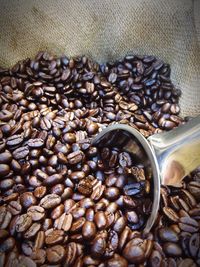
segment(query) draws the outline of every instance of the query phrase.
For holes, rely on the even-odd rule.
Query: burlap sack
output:
[[[10,66],[20,59],[34,56],[39,49],[48,50],[58,55],[65,53],[67,56],[85,54],[100,62],[118,59],[127,53],[131,52],[137,54],[153,54],[161,58],[172,65],[172,78],[177,87],[181,88],[183,93],[181,100],[182,115],[196,115],[200,113],[200,90],[199,86],[200,72],[200,51],[199,47],[200,41],[200,0],[193,0],[86,0],[0,0],[0,65],[5,66]]]

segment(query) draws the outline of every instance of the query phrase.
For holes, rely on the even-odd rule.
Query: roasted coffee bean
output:
[[[95,134],[98,130],[99,127],[97,123],[91,122],[87,125],[86,131],[87,129],[88,134],[91,135]]]
[[[10,170],[10,169],[9,165],[5,164],[0,164],[0,174],[1,178],[2,178],[9,174]]]
[[[19,232],[24,232],[31,226],[32,222],[32,218],[27,214],[22,214],[24,215],[21,215],[17,218],[16,223],[16,231]]]
[[[10,201],[7,209],[13,214],[11,215],[17,215],[21,213],[22,209],[22,207],[19,202],[15,201]]]
[[[58,224],[54,226],[58,229],[61,229],[65,231],[66,232],[68,232],[70,229],[72,224],[73,218],[74,217],[70,214],[63,214],[57,219],[58,220],[54,222]]]
[[[162,228],[160,229],[159,230],[159,235],[162,241],[167,242],[165,241],[172,242],[178,242],[179,238],[176,232],[169,228]]]
[[[143,245],[143,240],[138,239],[138,242],[136,239],[132,239],[134,240],[129,241],[126,245],[123,251],[123,256],[131,263],[135,263],[135,264],[143,262],[145,259],[145,253]]]
[[[84,158],[84,155],[82,151],[76,151],[74,152],[73,152],[69,154],[68,153],[67,159],[69,163],[69,164],[73,165],[78,163],[83,162]]]
[[[71,266],[69,265],[73,266],[73,264],[75,261],[78,255],[78,248],[76,243],[74,242],[70,242],[67,246],[66,251],[66,255],[65,262],[66,266]]]
[[[164,207],[163,210],[164,213],[171,221],[176,222],[180,219],[179,218],[177,214],[174,210],[169,207]]]
[[[189,240],[189,248],[190,254],[193,258],[197,258],[198,257],[199,259],[198,252],[199,254],[200,238],[200,234],[198,233],[196,233],[192,235]]]
[[[76,135],[73,133],[67,133],[63,136],[63,140],[67,143],[71,144],[76,142]]]
[[[10,120],[11,118],[12,120],[13,115],[10,111],[6,110],[1,110],[0,113],[0,120],[4,121],[5,122]]]
[[[73,234],[74,233],[81,231],[83,226],[85,222],[85,218],[81,217],[83,218],[80,218],[73,223],[70,230]]]
[[[53,228],[48,230],[45,233],[45,243],[48,245],[55,245],[61,243],[62,243],[62,242],[64,239],[64,231],[62,230],[54,230]]]
[[[174,256],[177,257],[182,255],[182,251],[180,246],[177,244],[169,242],[165,242],[167,243],[164,243],[163,248],[164,252],[168,255],[170,256]]]
[[[54,174],[52,175],[47,177],[43,182],[44,185],[49,186],[57,184],[63,181],[64,178],[63,175],[59,174]]]
[[[125,195],[132,196],[134,196],[140,193],[142,192],[140,191],[142,191],[144,187],[144,183],[142,182],[138,183],[132,183],[124,186],[124,191]]]
[[[187,232],[193,233],[198,231],[199,229],[199,223],[195,220],[187,216],[188,217],[181,217],[180,220],[179,224],[179,228],[184,231]]]
[[[35,241],[34,247],[37,249],[39,249],[43,247],[45,239],[45,235],[44,231],[39,231],[37,234]]]
[[[65,250],[63,246],[59,245],[54,245],[56,246],[53,246],[47,249],[46,253],[48,262],[52,264],[56,264],[61,262],[64,259],[65,255]]]
[[[116,187],[108,187],[110,188],[106,188],[104,192],[105,197],[109,200],[112,201],[116,200],[119,196],[120,192],[118,188]]]
[[[74,171],[76,172],[72,172],[70,175],[70,178],[73,180],[81,180],[85,178],[85,173],[82,171]]]
[[[23,255],[20,255],[18,258],[18,262],[16,262],[17,266],[21,266],[19,265],[26,267],[36,267],[36,263],[30,258]]]
[[[86,221],[83,226],[82,229],[82,234],[84,239],[89,240],[93,239],[95,237],[97,229],[96,231],[96,225],[91,221]]]
[[[94,189],[93,187],[93,191],[91,195],[91,199],[95,201],[98,201],[102,196],[104,192],[105,188],[105,186],[101,184],[98,184]]]
[[[126,219],[123,217],[119,217],[116,221],[114,225],[113,226],[113,230],[117,232],[117,233],[121,233],[124,229],[126,225]]]
[[[79,192],[80,193],[86,196],[92,195],[91,194],[93,190],[93,187],[90,181],[85,180],[81,180],[78,185],[78,188],[77,188]]]
[[[134,211],[130,211],[126,213],[126,217],[128,222],[131,223],[138,223],[138,216],[136,212]]]
[[[41,224],[39,223],[33,223],[30,227],[24,234],[24,238],[29,239],[35,236],[40,229],[41,228]]]
[[[14,181],[11,179],[5,179],[1,181],[0,182],[0,189],[4,190],[8,190],[12,188],[14,185]]]
[[[0,229],[6,229],[8,226],[11,220],[12,216],[11,212],[8,211],[5,206],[0,206]]]
[[[96,238],[92,241],[91,252],[91,253],[94,258],[98,258],[102,256],[103,256],[104,253],[106,249],[106,241],[105,237],[101,234],[100,234],[95,237]]]
[[[21,134],[17,134],[19,135],[15,135],[8,137],[6,142],[7,146],[16,146],[20,145],[23,141],[23,135]]]
[[[43,208],[48,209],[54,208],[55,207],[60,204],[61,200],[60,196],[59,196],[55,194],[49,194],[47,195],[41,199],[40,204]]]
[[[30,207],[29,207],[27,211],[27,214],[31,217],[33,221],[39,221],[45,217],[45,212],[44,208],[43,208],[39,206],[34,206],[34,205]]]
[[[20,197],[20,201],[21,205],[25,208],[29,208],[30,206],[35,205],[37,201],[35,197],[32,192],[27,192],[23,193]]]
[[[59,205],[53,209],[51,213],[51,217],[52,219],[56,219],[59,218],[64,211],[64,206],[65,205],[61,204]]]
[[[2,164],[6,164],[11,162],[12,160],[12,156],[10,152],[8,151],[4,151],[6,152],[0,153],[0,167],[1,165]]]
[[[41,198],[46,194],[47,188],[44,186],[39,186],[37,187],[36,187],[33,193],[35,197],[40,199]]]
[[[31,258],[36,264],[41,265],[45,263],[46,257],[46,251],[42,249],[37,249],[39,248],[35,249],[34,249],[31,255]]]
[[[100,211],[96,213],[94,217],[95,224],[97,225],[97,228],[101,230],[106,228],[107,224],[107,221],[105,213],[101,211]]]
[[[27,146],[23,146],[21,147],[20,147],[13,151],[13,155],[14,159],[18,160],[26,158],[26,157],[29,153],[29,148]]]

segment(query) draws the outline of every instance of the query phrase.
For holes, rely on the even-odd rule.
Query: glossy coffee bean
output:
[[[82,229],[82,234],[84,238],[84,239],[89,240],[93,239],[95,237],[97,229],[96,231],[96,224],[95,226],[94,222],[90,221],[86,221],[83,226]]]

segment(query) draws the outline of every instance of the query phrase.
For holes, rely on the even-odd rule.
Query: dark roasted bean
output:
[[[61,200],[60,196],[59,196],[55,194],[49,194],[47,195],[41,199],[40,204],[43,208],[48,209],[54,208],[56,206],[60,204]]]
[[[94,238],[96,234],[96,227],[94,223],[90,221],[86,221],[83,226],[82,229],[82,236],[83,234],[84,239],[89,240]]]

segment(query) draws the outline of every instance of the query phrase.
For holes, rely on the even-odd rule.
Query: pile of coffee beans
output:
[[[108,147],[98,148],[91,145],[92,138],[104,128],[111,124],[118,123],[128,124],[138,130],[146,137],[155,133],[170,130],[186,121],[180,117],[178,101],[181,94],[180,90],[175,88],[170,79],[170,66],[154,56],[141,56],[129,55],[119,61],[100,64],[92,61],[85,56],[70,58],[63,56],[59,58],[41,51],[33,60],[29,58],[19,62],[10,69],[0,69],[0,266],[51,267],[67,266],[79,267],[84,266],[97,267],[134,267],[138,266],[163,267],[200,266],[200,168],[184,179],[182,188],[162,187],[160,209],[156,222],[150,233],[144,234],[143,230],[152,208],[152,175],[141,163],[136,163],[130,154],[117,147]]]

